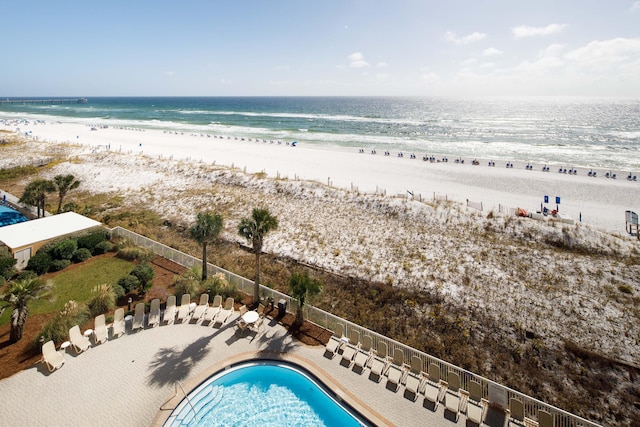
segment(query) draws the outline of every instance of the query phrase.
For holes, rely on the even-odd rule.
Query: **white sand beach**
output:
[[[126,204],[151,208],[174,223],[190,224],[199,209],[225,210],[225,239],[240,242],[235,225],[256,206],[267,206],[280,220],[280,228],[266,240],[264,250],[339,273],[376,281],[437,292],[450,303],[469,311],[470,329],[487,332],[473,314],[476,310],[512,337],[519,328],[531,329],[549,345],[560,345],[569,338],[585,348],[631,362],[638,362],[640,325],[628,311],[631,296],[618,291],[619,285],[630,285],[633,296],[640,291],[640,266],[621,260],[638,255],[636,239],[625,234],[625,209],[640,211],[640,182],[627,181],[625,173],[617,171],[617,179],[603,177],[607,171],[597,170],[597,177],[588,177],[587,170],[579,168],[577,175],[558,173],[558,165],[543,173],[541,164],[528,171],[523,164],[487,166],[486,158],[473,166],[470,161],[424,162],[420,152],[416,156],[365,152],[313,148],[300,141],[299,146],[215,136],[166,133],[161,130],[103,128],[98,124],[3,123],[2,128],[31,136],[16,154],[8,146],[0,160],[0,167],[36,162],[58,153],[70,160],[42,171],[47,177],[69,172],[82,182],[82,190],[123,196]],[[549,209],[555,209],[555,196],[561,196],[560,213],[571,217],[576,224],[516,217],[498,213],[499,206],[539,210],[544,194],[550,197]],[[464,206],[466,200],[483,204],[483,212]]]

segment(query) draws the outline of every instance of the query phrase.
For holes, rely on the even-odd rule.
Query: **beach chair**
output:
[[[96,316],[94,320],[94,339],[97,345],[106,342],[108,339],[108,334],[106,325],[105,314],[101,314]]]
[[[538,413],[538,423],[539,427],[555,427],[554,419],[552,414],[548,412],[543,410],[539,410]]]
[[[143,303],[139,303],[135,305],[135,310],[131,328],[132,332],[144,328],[144,322],[145,304]]]
[[[434,404],[434,412],[437,407],[439,401],[439,397],[441,388],[440,377],[440,367],[434,363],[430,363],[428,370],[428,375],[427,380],[425,384],[425,388],[424,392],[426,400]]]
[[[124,308],[117,308],[114,313],[114,318],[112,326],[112,337],[118,337],[125,333]]]
[[[360,347],[354,359],[354,368],[357,367],[359,368],[361,372],[367,367],[373,355],[372,350],[372,339],[369,335],[365,335],[362,340]]]
[[[375,376],[378,382],[379,382],[385,372],[389,362],[387,355],[387,346],[385,342],[382,341],[378,342],[376,354],[374,356],[371,363],[371,368],[370,377]]]
[[[167,300],[166,306],[163,315],[163,321],[167,324],[173,324],[175,319],[176,311],[176,298],[174,295],[170,295]]]
[[[469,396],[466,413],[469,421],[479,426],[482,424],[484,417],[484,403],[482,400],[482,386],[479,382],[475,381],[471,381],[469,384]]]
[[[414,402],[420,392],[425,375],[422,368],[423,367],[422,360],[420,357],[414,355],[411,358],[410,370],[408,371],[405,382],[405,390],[413,396]]]
[[[196,322],[200,321],[209,306],[208,302],[209,300],[209,295],[205,293],[201,294],[200,298],[199,303],[194,310],[191,320]]]
[[[336,324],[334,334],[330,338],[325,347],[325,357],[333,358],[336,353],[341,348],[344,343],[342,340],[344,329],[343,325],[340,323]]]
[[[82,335],[78,325],[74,325],[69,331],[70,341],[74,349],[78,354],[85,351],[89,348],[91,344],[88,338]]]
[[[359,348],[359,341],[360,335],[357,330],[352,330],[350,334],[349,342],[347,343],[343,350],[341,363],[343,366],[350,367],[353,360]]]
[[[397,390],[402,379],[404,374],[404,354],[403,350],[399,348],[395,348],[393,358],[387,370],[386,375],[388,380],[387,382],[387,386],[392,385],[394,390]]]
[[[181,304],[178,309],[176,320],[183,322],[187,317],[189,315],[190,307],[190,294],[186,293],[188,294],[183,294],[181,298]]]
[[[207,308],[203,317],[203,323],[207,321],[207,324],[211,323],[220,310],[222,303],[222,296],[217,294],[214,298],[212,305]]]
[[[50,372],[52,372],[57,369],[61,367],[65,362],[64,358],[55,348],[54,341],[48,341],[44,343],[42,348],[43,360],[47,367]]]
[[[236,319],[235,326],[237,330],[243,331],[247,329],[249,325],[246,323],[243,317],[244,314],[247,313],[248,309],[246,305],[242,305],[239,310],[239,317]]]
[[[514,398],[510,398],[509,403],[509,420],[508,425],[510,426],[514,425],[519,426],[525,426],[525,420],[524,407],[523,402],[518,399]]]
[[[234,298],[228,297],[225,302],[224,308],[221,309],[216,316],[214,323],[224,324],[233,313],[234,311]]]
[[[459,375],[453,372],[449,372],[447,376],[447,390],[445,394],[445,406],[447,410],[454,414],[456,422],[457,422],[459,416],[460,398],[460,382]]]
[[[151,327],[155,327],[159,325],[160,323],[160,300],[156,298],[152,300],[150,306],[150,310],[148,320],[148,326]]]

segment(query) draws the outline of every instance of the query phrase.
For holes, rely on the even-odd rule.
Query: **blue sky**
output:
[[[0,96],[113,96],[346,95],[486,96],[525,95],[618,96],[640,97],[640,1],[636,0],[468,0],[387,0],[328,0],[312,2],[303,0],[153,1],[20,1],[5,2],[0,10],[2,17],[3,58],[0,70]]]

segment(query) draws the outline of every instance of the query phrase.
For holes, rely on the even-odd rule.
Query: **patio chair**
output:
[[[78,325],[74,325],[69,331],[70,342],[75,350],[78,354],[85,351],[89,348],[91,344],[88,338],[82,335]]]
[[[233,313],[234,311],[234,298],[228,297],[225,302],[225,306],[219,312],[216,316],[214,322],[217,323],[224,324]]]
[[[394,391],[397,390],[402,379],[404,374],[404,354],[403,350],[399,348],[395,348],[393,358],[387,370],[386,375],[388,380],[387,385],[392,384]]]
[[[471,381],[469,384],[469,396],[466,413],[467,413],[467,419],[471,422],[479,426],[482,424],[484,417],[484,412],[485,408],[484,403],[482,400],[482,386],[479,382],[475,381]]]
[[[48,341],[43,344],[42,351],[43,359],[49,371],[52,372],[57,369],[61,367],[65,362],[64,358],[55,348],[54,341]]]
[[[112,326],[112,337],[118,337],[125,333],[124,308],[117,308],[114,313],[114,320]]]
[[[389,362],[387,354],[387,344],[383,341],[379,341],[377,346],[377,350],[372,360],[371,365],[371,369],[370,376],[376,376],[378,382],[379,382],[386,370]]]
[[[424,392],[426,400],[434,404],[434,412],[437,407],[439,401],[439,397],[441,388],[440,377],[440,367],[434,363],[430,363],[428,370],[428,376],[427,380],[425,384],[425,388]]]
[[[413,395],[414,401],[415,401],[422,387],[423,380],[425,379],[425,374],[422,369],[423,365],[422,360],[420,357],[414,355],[411,358],[410,370],[408,371],[407,376],[405,382],[405,387],[406,391]]]
[[[169,324],[173,324],[175,319],[176,313],[176,298],[174,295],[170,295],[167,299],[166,306],[163,315],[163,321]]]
[[[359,348],[359,341],[360,335],[357,330],[351,330],[349,341],[346,345],[343,351],[342,356],[341,364],[347,367],[350,367],[353,360]]]
[[[511,425],[524,426],[525,424],[524,406],[522,401],[516,398],[511,397],[509,401],[509,420],[508,425],[511,426]]]
[[[548,412],[543,410],[539,410],[538,413],[538,419],[539,427],[555,427],[554,418],[552,414]]]
[[[201,319],[208,308],[209,306],[208,301],[209,303],[209,295],[205,293],[201,294],[200,298],[199,303],[194,310],[193,314],[190,321],[194,321],[194,318],[196,323]]]
[[[256,331],[256,332],[260,330],[262,327],[264,323],[265,317],[265,313],[261,314],[256,322],[251,325],[248,326]]]
[[[459,416],[460,398],[460,383],[459,374],[450,371],[447,375],[447,391],[445,394],[445,406],[447,410],[454,414],[456,422],[457,422]]]
[[[190,294],[186,293],[188,294],[183,294],[181,298],[181,305],[179,306],[177,315],[176,320],[183,322],[189,314],[190,308]]]
[[[207,321],[207,324],[211,323],[215,317],[221,309],[222,301],[222,295],[216,295],[211,306],[206,309],[203,319],[203,323]]]
[[[344,331],[343,326],[341,323],[336,324],[334,334],[330,338],[325,347],[325,356],[327,356],[332,359],[336,353],[341,348],[344,343],[342,339]]]
[[[132,326],[131,328],[132,332],[144,328],[144,322],[145,304],[141,302],[141,303],[136,304],[135,308],[134,317],[132,322]]]
[[[364,335],[361,345],[354,359],[354,367],[358,367],[362,371],[367,367],[373,355],[372,350],[372,338],[368,335]]]
[[[96,344],[100,344],[106,342],[108,339],[108,335],[104,313],[99,315],[94,318],[94,337]]]
[[[160,321],[160,300],[156,298],[152,300],[150,306],[150,310],[148,320],[148,326],[150,327],[154,327],[159,325]]]

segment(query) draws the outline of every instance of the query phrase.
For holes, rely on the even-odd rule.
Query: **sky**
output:
[[[480,96],[579,96],[640,97],[640,0],[386,0],[326,0],[313,2],[302,0],[181,0],[87,1],[23,0],[4,2],[0,8],[3,43],[0,71],[0,97],[41,96]]]

